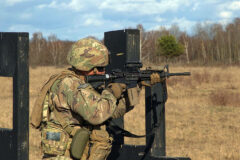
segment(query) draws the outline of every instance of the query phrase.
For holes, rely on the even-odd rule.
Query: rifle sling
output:
[[[137,135],[130,132],[120,127],[116,124],[114,122],[110,121],[109,125],[108,123],[108,128],[115,134],[113,135],[117,135],[120,134],[126,137],[137,138],[141,138],[151,136],[154,134],[152,131],[149,133],[145,135]]]

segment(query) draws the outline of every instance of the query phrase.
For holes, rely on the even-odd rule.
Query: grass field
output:
[[[172,72],[178,72],[189,71],[193,74],[189,77],[173,77],[167,80],[168,88],[168,99],[166,105],[166,130],[167,156],[188,156],[195,160],[240,160],[240,82],[240,67],[170,67]],[[1,104],[0,123],[0,127],[12,128],[12,83],[11,78],[4,78],[0,77],[0,100]],[[51,74],[61,71],[63,68],[45,67],[30,69],[30,113],[36,97],[41,87]],[[125,116],[125,128],[137,134],[144,134],[145,127],[144,112],[144,89],[141,93],[142,97],[139,105],[135,106],[135,108]],[[30,160],[41,159],[40,140],[40,133],[30,127]],[[146,140],[142,139],[125,139],[125,143],[132,144],[144,144]]]

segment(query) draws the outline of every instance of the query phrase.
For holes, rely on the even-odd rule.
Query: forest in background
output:
[[[167,63],[183,64],[196,65],[219,65],[223,64],[228,65],[236,65],[240,64],[240,18],[235,18],[232,22],[225,25],[218,23],[213,24],[211,23],[200,23],[196,24],[191,35],[185,31],[181,31],[178,25],[174,24],[169,28],[161,27],[157,30],[146,31],[143,25],[140,24],[135,27],[140,30],[141,36],[141,58],[144,63],[156,64]],[[67,64],[66,56],[70,48],[74,41],[60,40],[56,35],[52,34],[45,38],[41,32],[35,32],[30,40],[29,51],[30,66],[34,67],[37,66],[62,66]],[[167,35],[173,35],[179,43],[183,45],[184,49],[184,53],[179,56],[172,57],[171,59],[167,59],[167,58],[158,54],[157,40],[163,36]]]

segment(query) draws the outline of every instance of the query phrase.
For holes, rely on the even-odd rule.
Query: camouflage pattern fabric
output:
[[[74,160],[71,158],[66,156],[62,156],[58,155],[59,156],[47,158],[43,158],[43,160]]]
[[[123,96],[123,98],[119,99],[119,102],[117,107],[112,116],[112,118],[117,119],[115,118],[119,118],[123,116],[124,116],[124,114],[128,112],[134,108],[134,106],[132,106],[126,105],[126,100]]]
[[[41,144],[43,152],[47,154],[58,155],[64,155],[66,150],[68,146],[69,138],[69,136],[61,127],[54,124],[50,122],[48,122],[48,124],[42,129],[41,134],[42,139],[41,140],[42,143]]]
[[[78,115],[84,120],[93,125],[97,125],[102,123],[111,117],[116,108],[116,103],[117,99],[107,90],[103,90],[101,94],[95,91],[93,87],[89,84],[78,78],[74,77],[67,77],[60,81],[56,81],[53,85],[51,89],[52,95],[52,100],[55,107],[59,112],[65,113],[66,121],[69,121],[69,124],[79,124],[79,116],[72,117],[73,112]]]
[[[81,160],[106,160],[111,151],[112,143],[113,139],[109,135],[107,131],[106,130],[106,126],[104,125],[102,125],[97,128],[98,129],[93,129],[92,134],[91,134],[89,143],[85,149],[82,157]],[[69,156],[71,155],[57,155],[56,157],[44,158],[42,159],[45,160],[74,160]],[[92,147],[89,147],[90,146]]]
[[[112,137],[110,137],[107,131],[103,129],[94,129],[90,137],[90,145],[91,143],[90,153],[88,159],[89,160],[106,160],[111,151],[112,143]]]
[[[112,138],[109,135],[106,130],[102,130],[99,126],[103,126],[100,124],[112,117],[117,118],[123,116],[126,111],[127,113],[125,98],[120,99],[117,108],[117,100],[111,92],[106,89],[99,93],[89,84],[82,79],[75,76],[69,75],[64,78],[56,80],[53,84],[50,89],[49,98],[49,104],[53,105],[57,112],[63,115],[64,119],[69,125],[74,126],[79,125],[84,126],[86,121],[90,124],[95,128],[90,136],[90,143],[92,147],[89,152],[89,145],[85,149],[83,155],[81,159],[83,160],[87,159],[92,160],[105,160],[110,153],[111,149]],[[56,119],[52,111],[51,113],[46,126],[42,128],[42,148],[44,153],[56,155],[56,157],[45,158],[43,159],[56,160],[70,160],[69,147],[71,142],[71,138],[69,135],[65,135],[66,132],[62,129],[60,123]],[[50,140],[47,137],[47,132],[49,132],[60,134],[60,139]],[[43,116],[45,112],[46,108],[47,107],[43,107]],[[53,108],[52,105],[48,107]],[[44,106],[48,104],[44,104]],[[61,128],[55,127],[57,126]]]
[[[78,41],[74,44],[73,45],[69,53],[68,52],[67,60],[69,64],[73,66],[77,69],[83,71],[90,71],[92,68],[97,67],[103,67],[107,65],[108,63],[108,51],[106,47],[98,41],[92,38],[86,38]]]

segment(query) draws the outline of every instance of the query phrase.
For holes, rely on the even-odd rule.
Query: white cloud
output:
[[[198,0],[121,0],[117,1],[111,0],[61,0],[42,0],[38,1],[28,0],[0,0],[0,19],[5,21],[4,27],[6,28],[11,25],[8,31],[24,31],[35,32],[37,31],[44,32],[44,35],[51,33],[54,33],[62,36],[59,38],[66,37],[76,37],[89,34],[102,35],[104,31],[109,31],[119,29],[128,28],[130,27],[135,28],[137,24],[142,24],[146,30],[153,29],[159,29],[160,25],[169,29],[173,23],[177,24],[181,30],[185,30],[189,31],[193,25],[194,26],[197,21],[200,22],[209,19],[215,22],[224,23],[230,22],[237,14],[240,9],[240,0],[202,0],[201,2]],[[46,26],[39,21],[43,21],[42,17],[48,22],[54,19],[54,23]],[[8,6],[13,5],[14,10],[12,13],[8,12]],[[7,22],[8,16],[12,16],[13,20]],[[42,16],[49,12],[50,17]],[[25,2],[20,8],[17,4],[22,4],[20,3]],[[41,23],[41,28],[34,28],[33,26],[40,26]],[[62,22],[63,20],[67,21],[63,26]],[[34,21],[25,21],[30,19],[34,19]],[[57,11],[58,15],[53,13]],[[2,6],[7,8],[1,9]],[[26,3],[31,2],[35,3]]]
[[[74,0],[63,2],[60,0],[53,0],[51,3],[47,4],[41,4],[36,7],[40,9],[47,8],[53,8],[61,10],[61,9],[65,9],[72,10],[77,12],[82,11],[90,7],[92,10],[90,11],[94,11],[93,7],[94,8],[96,8],[96,6],[98,6],[99,1],[93,0],[87,0],[89,1],[81,0]]]
[[[99,14],[87,14],[83,16],[84,20],[84,23],[82,23],[86,26],[101,26],[103,23],[103,19],[101,15]]]
[[[81,0],[71,0],[69,3],[61,2],[58,0],[53,0],[51,3],[47,4],[41,4],[36,7],[40,9],[46,8],[50,8],[61,9],[59,10],[64,9],[70,9],[75,11],[79,11],[83,9],[84,7],[84,3],[81,3]]]
[[[218,5],[217,10],[220,12],[228,12],[233,11],[231,12],[240,10],[240,1],[234,1],[232,2],[228,2],[222,3]],[[226,13],[221,13],[224,14],[228,14]]]
[[[31,13],[22,13],[19,17],[20,19],[25,20],[29,19],[33,16],[32,15]]]
[[[157,17],[156,16],[155,21],[159,23],[160,22],[166,21],[165,20],[165,19],[161,17]]]
[[[12,6],[18,3],[26,2],[27,1],[31,1],[29,0],[6,0],[6,2],[5,2],[7,6]]]
[[[206,3],[210,4],[221,3],[223,1],[221,0],[205,0]]]
[[[41,9],[46,8],[53,8],[60,9],[64,9],[68,8],[69,4],[68,4],[64,2],[60,2],[62,3],[58,2],[58,0],[54,0],[50,3],[48,4],[41,4],[36,7]]]
[[[196,23],[196,21],[192,21],[187,19],[184,17],[180,18],[174,18],[171,22],[171,24],[177,24],[180,28],[182,30],[188,30],[192,28]]]
[[[229,6],[228,4],[228,8],[231,10],[240,10],[240,1],[235,1],[231,3],[230,4]]]
[[[86,30],[88,26],[89,30],[91,27],[104,28],[121,29],[131,27],[135,27],[136,25],[136,23],[132,21],[124,20],[115,20],[105,19],[100,11],[95,13],[89,14],[81,14],[81,15],[76,17],[73,22],[72,27],[73,25],[74,30],[79,30],[79,28],[83,28],[83,26]]]
[[[162,24],[164,25],[154,25],[153,27],[147,28],[147,31],[157,30],[161,30],[159,31],[170,28],[170,25],[166,24]]]
[[[85,5],[85,3],[82,3],[85,1],[77,0],[72,0],[68,5],[69,8],[75,10],[75,11],[79,11],[83,9]]]
[[[164,0],[160,1],[152,0],[126,0],[118,1],[106,0],[98,7],[101,9],[108,9],[120,12],[127,12],[125,13],[134,12],[134,13],[138,12],[138,14],[143,14],[147,15],[152,14],[156,14],[163,13],[169,11],[177,11],[180,7],[187,6],[192,2],[189,0]]]
[[[233,17],[237,16],[235,12],[238,10],[240,10],[240,1],[233,1],[231,2],[227,2],[219,4],[217,8],[216,13],[218,13],[218,17],[221,19],[217,21],[217,22],[223,25],[226,25],[231,22],[232,18],[235,18]]]
[[[232,16],[232,12],[227,11],[224,11],[220,12],[219,16],[222,18],[231,18]]]
[[[14,24],[16,25],[11,25],[8,29],[8,31],[13,32],[29,32],[33,33],[34,32],[41,31],[41,29],[36,28],[30,25],[20,24]]]
[[[231,22],[231,20],[229,19],[222,19],[217,22],[221,24],[224,26],[225,26]]]
[[[193,5],[192,10],[192,11],[196,11],[198,9],[199,5],[199,3],[197,2]]]
[[[154,25],[146,30],[160,30],[167,29],[171,28],[173,24],[175,24],[181,29],[179,30],[191,32],[191,30],[194,26],[196,23],[196,21],[192,21],[187,19],[184,17],[180,18],[175,18],[171,20],[168,21],[168,23],[164,23],[156,25],[152,24]]]

